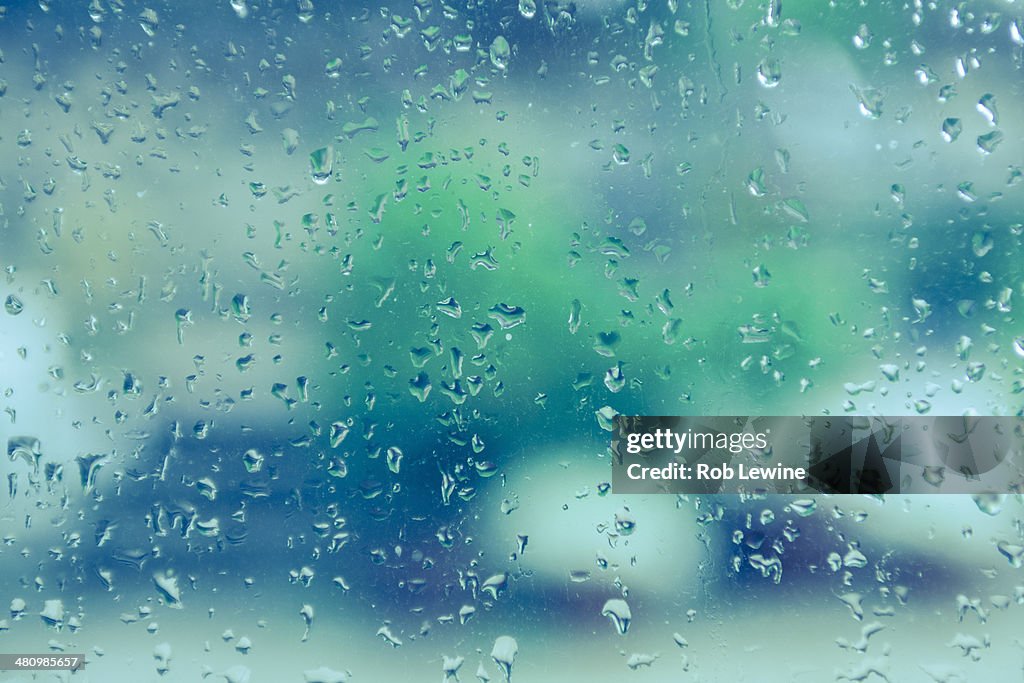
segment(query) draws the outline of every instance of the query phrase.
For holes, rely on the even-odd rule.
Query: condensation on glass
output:
[[[38,2],[0,5],[0,444],[6,445],[0,506],[0,652],[85,653],[84,677],[107,681],[623,681],[1001,681],[1021,670],[1024,539],[1020,495],[963,497],[613,496],[607,438],[617,415],[1017,415],[1024,390],[1022,207],[1024,13],[1014,2],[897,2],[609,0],[401,1],[386,6],[306,0]]]

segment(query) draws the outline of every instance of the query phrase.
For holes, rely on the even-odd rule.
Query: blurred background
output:
[[[7,444],[0,511],[0,652],[84,652],[89,664],[79,673],[0,672],[1,681],[505,681],[1004,681],[1024,679],[1024,528],[1020,495],[859,497],[617,496],[608,491],[610,419],[622,415],[1020,415],[1024,388],[1022,213],[1024,13],[1017,2],[824,2],[820,0],[516,0],[509,2],[406,0],[385,6],[318,0],[184,2],[44,1],[0,5],[0,443]]]

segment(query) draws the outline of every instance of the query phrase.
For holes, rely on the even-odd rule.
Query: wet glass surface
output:
[[[382,6],[307,0],[138,3],[117,0],[0,5],[0,443],[6,444],[0,512],[0,652],[84,653],[89,664],[79,673],[0,672],[0,681],[306,681],[985,681],[1020,679],[1024,534],[1020,496],[618,496],[610,493],[609,428],[614,415],[1015,415],[1024,386],[1021,128],[1024,13],[1016,2],[897,2],[606,0],[408,1]]]

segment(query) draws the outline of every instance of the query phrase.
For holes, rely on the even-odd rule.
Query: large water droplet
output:
[[[861,88],[851,85],[851,89],[857,99],[859,110],[863,116],[872,119],[877,119],[881,117],[884,98],[884,94],[879,90],[871,87]]]
[[[574,299],[570,305],[570,309],[568,323],[570,333],[574,334],[577,332],[581,322],[582,305],[578,299]]]
[[[1024,546],[1009,543],[1005,541],[1000,541],[997,545],[998,550],[1008,561],[1012,567],[1017,568],[1024,566]]]
[[[609,618],[620,635],[625,635],[629,628],[632,618],[631,611],[628,604],[623,599],[609,599],[603,607],[601,614]]]
[[[525,322],[525,311],[522,307],[509,305],[504,303],[499,303],[488,310],[488,317],[497,321],[501,329],[509,329],[517,326]]]
[[[979,494],[972,496],[972,498],[979,510],[988,515],[995,516],[999,514],[1002,510],[1006,495],[990,493],[988,494]]]
[[[1024,358],[1024,336],[1019,336],[1013,340],[1012,345],[1014,352],[1020,357]]]
[[[497,36],[493,41],[490,47],[489,53],[492,64],[497,68],[503,71],[507,69],[510,59],[510,46],[507,40],[502,36]]]
[[[777,86],[781,80],[782,75],[781,66],[778,60],[773,58],[765,58],[759,64],[757,68],[757,77],[762,86],[766,88],[773,88]]]
[[[62,601],[58,599],[44,600],[44,607],[39,616],[46,626],[53,628],[59,631],[63,627],[65,613]]]
[[[303,676],[306,683],[347,683],[349,674],[331,669],[325,666],[322,666],[316,669],[303,671]]]
[[[326,184],[329,180],[333,171],[334,152],[333,146],[329,145],[313,152],[310,156],[310,171],[312,180],[317,184]]]
[[[979,151],[985,155],[993,153],[1005,137],[1001,131],[997,130],[977,137],[976,143]]]
[[[182,607],[181,596],[181,591],[178,582],[177,576],[170,573],[158,573],[153,576],[153,582],[158,593],[164,601],[167,606],[180,609]]]
[[[953,142],[958,138],[962,130],[962,124],[959,118],[947,118],[942,122],[941,132],[943,139],[947,142]]]
[[[518,652],[518,646],[517,642],[513,637],[506,635],[502,635],[496,639],[492,649],[491,656],[504,675],[507,683],[511,680],[511,676],[513,664]]]
[[[21,300],[14,295],[10,295],[6,298],[4,306],[7,313],[11,315],[18,315],[24,310],[24,306]]]
[[[815,513],[817,505],[815,500],[811,499],[800,499],[791,502],[787,507],[791,511],[801,517],[808,517]]]

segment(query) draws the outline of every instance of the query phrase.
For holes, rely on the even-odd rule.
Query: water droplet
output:
[[[884,95],[880,90],[869,87],[862,88],[852,85],[850,87],[857,100],[859,110],[863,116],[872,119],[877,119],[881,117],[884,100]]]
[[[506,70],[509,64],[511,53],[510,45],[504,37],[499,35],[493,41],[490,47],[489,52],[491,63],[497,68],[502,71]]]
[[[1024,336],[1019,336],[1014,339],[1012,343],[1013,350],[1020,357],[1024,358]]]
[[[330,442],[331,448],[337,448],[348,435],[350,430],[347,423],[339,421],[336,421],[331,424],[330,433]]]
[[[987,230],[974,232],[971,242],[972,250],[977,257],[981,258],[989,253],[995,245],[995,241],[991,233]],[[969,308],[968,313],[973,313]]]
[[[344,672],[334,670],[324,666],[322,666],[316,669],[303,671],[303,675],[305,683],[347,683],[348,679],[348,674]]]
[[[191,311],[187,309],[178,309],[175,314],[175,318],[177,331],[177,340],[179,344],[184,344],[184,328],[188,326],[192,325]]]
[[[474,465],[478,475],[485,479],[493,476],[498,472],[498,467],[495,463],[488,461],[478,461]]]
[[[158,593],[168,607],[180,609],[182,607],[181,592],[178,582],[177,576],[170,572],[153,574],[153,583]]]
[[[997,516],[1002,510],[1006,495],[1000,494],[990,494],[980,494],[972,496],[972,499],[980,511],[990,516]]]
[[[578,299],[574,299],[570,304],[570,308],[568,324],[569,330],[571,334],[575,334],[578,330],[581,322],[581,315],[582,305]]]
[[[264,458],[262,454],[255,449],[249,449],[242,455],[243,464],[247,472],[251,473],[255,473],[260,471],[262,467]]]
[[[997,549],[1008,561],[1012,567],[1017,568],[1024,566],[1024,546],[1009,543],[1005,541],[1001,541],[997,543]]]
[[[977,109],[988,122],[989,124],[994,126],[998,124],[998,114],[994,95],[986,92],[979,100],[977,104]]]
[[[767,287],[770,282],[772,277],[765,264],[761,264],[753,269],[752,273],[754,285],[760,288]]]
[[[787,506],[789,510],[801,517],[810,517],[816,510],[817,504],[815,500],[811,499],[800,499],[790,502]]]
[[[425,402],[432,388],[429,377],[425,372],[420,372],[417,376],[409,381],[409,392],[421,402]]]
[[[980,152],[987,155],[993,153],[1005,137],[1001,131],[996,130],[978,137],[976,141],[977,146]]]
[[[389,645],[395,648],[401,647],[404,644],[402,640],[393,634],[388,624],[385,624],[378,629],[377,634],[379,636]]]
[[[251,670],[245,666],[239,665],[235,665],[224,671],[220,675],[226,679],[226,683],[250,683],[251,679]]]
[[[154,36],[159,25],[159,18],[157,14],[153,9],[145,8],[140,14],[138,18],[140,26],[147,36],[152,37]]]
[[[604,357],[615,357],[615,348],[621,340],[621,336],[618,332],[612,331],[610,332],[599,332],[595,337],[593,347],[595,352]]]
[[[616,532],[625,536],[635,533],[637,523],[634,514],[627,509],[623,509],[615,514],[614,523]]]
[[[867,48],[870,46],[873,39],[873,34],[869,27],[865,24],[861,24],[853,38],[853,42],[855,47],[862,50]]]
[[[17,296],[13,295],[8,295],[5,301],[5,309],[8,314],[12,315],[18,315],[24,310],[24,306],[21,300]]]
[[[502,635],[496,639],[490,655],[504,675],[506,683],[510,683],[514,660],[518,653],[518,643],[513,637],[506,635]]]
[[[965,372],[967,379],[972,382],[979,382],[983,377],[986,370],[986,366],[984,363],[975,361],[968,363]]]
[[[387,465],[390,471],[395,474],[399,474],[403,456],[403,452],[397,447],[393,446],[388,448],[386,455],[386,459]]]
[[[765,184],[764,171],[763,167],[758,167],[751,172],[748,177],[746,183],[747,188],[751,195],[755,197],[763,197],[767,192],[767,188]]]
[[[859,621],[863,620],[864,615],[863,604],[863,597],[860,593],[852,592],[837,596],[838,599],[844,603],[850,610],[853,617]]]
[[[488,310],[488,317],[497,321],[501,329],[509,329],[517,326],[525,322],[525,310],[518,306],[513,306],[503,303],[499,303]]]
[[[169,643],[165,642],[155,646],[153,652],[153,657],[155,661],[156,671],[161,675],[166,674],[170,669],[170,663],[172,656],[172,648]]]
[[[620,165],[624,165],[628,163],[630,159],[630,150],[620,143],[618,143],[613,146],[613,160]]]
[[[761,85],[766,88],[775,88],[780,82],[782,77],[781,64],[777,59],[766,57],[759,64],[757,68],[757,78]]]
[[[20,459],[33,468],[33,472],[38,472],[40,459],[42,455],[40,442],[38,438],[29,436],[13,436],[8,438],[7,447],[7,454],[11,462]]]
[[[49,627],[59,631],[63,628],[65,615],[64,608],[62,601],[58,599],[44,600],[44,607],[39,615],[44,624]]]
[[[325,75],[330,78],[335,79],[341,77],[342,61],[341,57],[336,57],[327,61],[324,68]]]
[[[445,682],[452,680],[457,681],[459,680],[458,673],[459,670],[464,663],[464,657],[460,656],[452,657],[445,655],[442,659],[442,666]]]
[[[634,671],[642,667],[651,667],[660,655],[656,654],[633,653],[627,660],[627,667]]]
[[[318,149],[311,153],[310,158],[310,171],[313,182],[320,185],[325,184],[329,181],[333,172],[334,154],[334,150],[332,144],[328,146]]]
[[[843,566],[851,568],[862,568],[868,565],[867,557],[856,547],[851,547],[843,558]]]
[[[625,386],[626,382],[626,378],[622,370],[623,364],[620,362],[606,371],[604,378],[604,384],[612,393],[616,393],[622,390]]]
[[[458,319],[461,318],[462,312],[460,304],[456,301],[454,297],[450,297],[437,303],[436,307],[438,311],[452,318]]]
[[[621,635],[625,635],[629,628],[631,622],[632,616],[630,608],[626,601],[621,599],[609,599],[604,605],[601,612],[602,616],[606,616],[610,619],[616,630]]]

